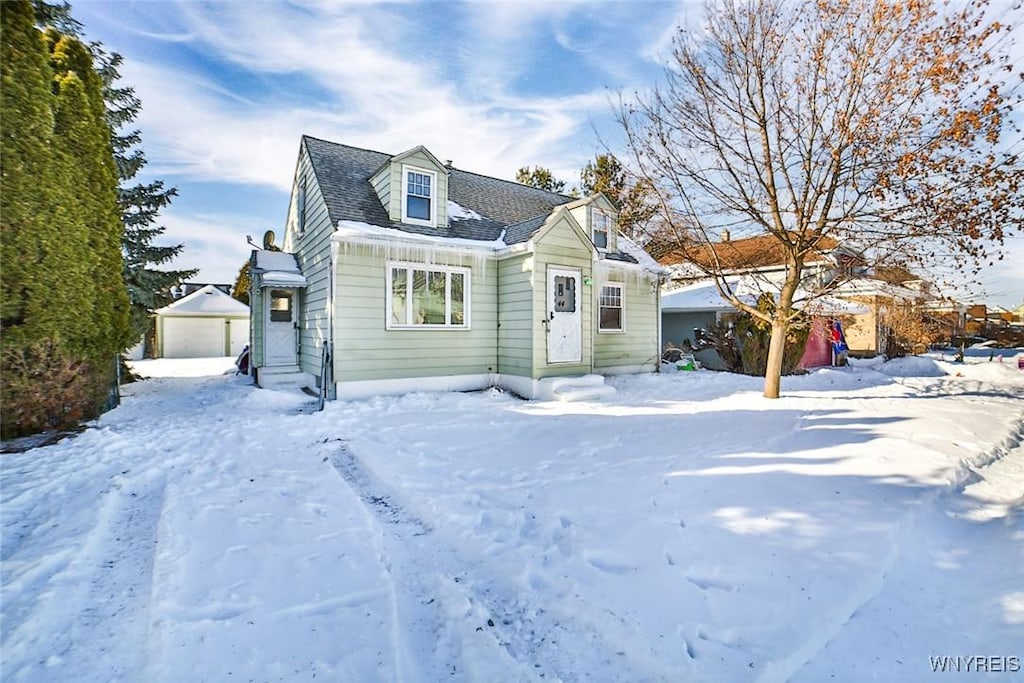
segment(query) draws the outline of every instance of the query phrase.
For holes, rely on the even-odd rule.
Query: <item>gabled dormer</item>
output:
[[[573,217],[585,231],[599,252],[605,253],[617,251],[617,210],[603,194],[599,193],[571,203],[568,207]]]
[[[371,182],[391,221],[426,227],[447,227],[448,169],[422,145],[390,158],[371,178]]]

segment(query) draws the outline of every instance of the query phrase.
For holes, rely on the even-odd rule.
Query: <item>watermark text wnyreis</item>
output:
[[[1017,656],[993,656],[989,655],[949,656],[930,656],[928,660],[933,673],[1016,673],[1021,671],[1021,658]]]

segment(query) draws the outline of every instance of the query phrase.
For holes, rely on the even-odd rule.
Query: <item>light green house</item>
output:
[[[322,389],[328,397],[344,399],[428,390],[473,390],[496,386],[528,398],[599,396],[612,390],[602,384],[605,375],[656,371],[659,365],[661,267],[634,243],[617,233],[614,206],[601,194],[578,199],[452,168],[421,146],[393,155],[302,137],[282,251],[256,250],[252,256],[252,367],[259,385],[293,382]]]

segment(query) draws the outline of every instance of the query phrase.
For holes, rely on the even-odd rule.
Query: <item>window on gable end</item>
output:
[[[610,216],[602,210],[596,207],[591,207],[591,232],[592,240],[595,246],[600,249],[607,249],[609,245],[609,237],[613,222]]]
[[[304,234],[306,219],[306,178],[303,174],[299,180],[297,192],[296,206],[296,210],[298,233],[300,235]]]
[[[403,172],[403,222],[433,225],[435,213],[436,173],[429,171],[412,168],[405,168]]]

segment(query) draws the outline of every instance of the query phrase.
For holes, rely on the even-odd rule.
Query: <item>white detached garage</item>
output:
[[[249,307],[226,294],[212,284],[206,286],[156,311],[157,356],[167,358],[186,358],[236,356],[249,341]]]

